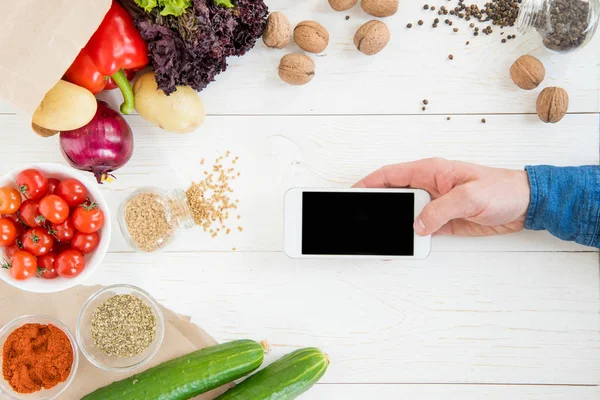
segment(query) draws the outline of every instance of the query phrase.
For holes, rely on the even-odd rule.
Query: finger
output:
[[[424,159],[419,161],[387,165],[373,172],[352,186],[356,188],[376,188],[407,187],[415,187],[427,189],[432,186],[439,164],[446,161],[439,159]]]
[[[467,218],[477,213],[473,201],[469,196],[467,187],[464,185],[455,188],[443,196],[438,198],[427,204],[414,223],[415,232],[420,236],[425,236],[433,234],[439,230],[450,221],[460,218]]]

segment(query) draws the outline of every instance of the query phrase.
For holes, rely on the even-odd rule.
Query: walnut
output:
[[[302,54],[288,54],[281,59],[278,71],[280,78],[285,82],[294,85],[303,85],[311,81],[315,74],[315,65],[313,60],[309,56]]]
[[[344,11],[349,9],[355,6],[358,2],[358,0],[329,0],[329,3],[332,8],[337,11]]]
[[[569,100],[567,91],[558,87],[547,87],[539,94],[536,105],[536,110],[538,115],[541,120],[547,123],[555,123],[560,121],[565,115],[567,113]]]
[[[527,90],[531,90],[537,88],[544,79],[545,77],[545,68],[541,61],[534,57],[529,55],[523,55],[516,60],[512,65],[510,69],[510,75],[515,84],[521,88]]]
[[[291,37],[291,28],[289,20],[283,13],[277,12],[272,12],[268,17],[266,26],[262,38],[266,46],[273,48],[281,49],[285,47],[289,44]]]
[[[322,25],[314,21],[302,21],[294,28],[294,39],[298,46],[307,52],[316,53],[322,53],[326,48],[329,41],[329,33]]]
[[[354,37],[354,43],[358,50],[367,55],[373,55],[381,51],[388,43],[390,39],[390,32],[386,24],[377,20],[372,20],[361,26],[357,31]]]
[[[388,17],[395,14],[398,10],[399,0],[362,0],[361,5],[364,11],[369,14],[376,17]]]

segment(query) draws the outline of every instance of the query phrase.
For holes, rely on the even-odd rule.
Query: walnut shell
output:
[[[544,80],[546,71],[542,62],[535,57],[528,55],[523,55],[514,62],[510,68],[510,75],[514,83],[521,88],[527,90],[532,90],[538,87],[540,83]]]
[[[349,9],[355,6],[358,2],[358,0],[329,0],[329,3],[332,8],[337,11],[344,11]]]
[[[388,17],[395,14],[398,10],[399,0],[362,0],[361,5],[364,11],[369,14],[376,17]]]
[[[298,46],[307,52],[316,53],[322,53],[326,48],[329,41],[329,34],[325,27],[314,21],[302,21],[295,26],[294,33],[294,39]]]
[[[315,65],[313,59],[304,54],[287,54],[281,59],[278,70],[279,77],[285,82],[294,85],[303,85],[311,81],[315,74]]]
[[[285,47],[289,44],[291,37],[291,26],[289,20],[283,13],[277,12],[272,12],[268,17],[266,26],[262,38],[266,46],[273,48],[281,49]]]
[[[541,120],[547,123],[555,123],[560,121],[564,117],[568,110],[568,106],[569,100],[567,91],[558,87],[547,87],[539,94],[536,105],[536,110],[538,115]]]
[[[358,50],[367,55],[374,55],[381,51],[388,43],[390,39],[390,31],[385,23],[377,20],[373,20],[366,23],[359,28],[355,34],[354,39],[354,43]]]

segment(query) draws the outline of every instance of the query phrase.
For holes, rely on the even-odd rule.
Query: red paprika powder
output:
[[[10,333],[3,347],[2,372],[4,378],[17,393],[31,393],[39,391],[43,388],[49,389],[66,380],[70,373],[74,358],[73,351],[70,341],[66,334],[54,325],[26,324]]]

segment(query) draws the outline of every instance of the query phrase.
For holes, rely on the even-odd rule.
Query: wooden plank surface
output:
[[[600,358],[598,278],[598,255],[594,253],[435,253],[424,262],[314,261],[292,261],[279,252],[184,253],[135,254],[111,253],[91,281],[106,284],[121,282],[135,284],[147,290],[168,307],[186,314],[220,341],[242,338],[267,339],[273,348],[268,362],[298,347],[319,346],[330,355],[333,364],[322,382],[331,383],[464,383],[559,384],[597,384]]]
[[[203,179],[203,168],[211,168],[214,160],[228,150],[240,158],[238,168],[242,175],[234,184],[235,197],[240,199],[241,225],[245,232],[212,239],[198,228],[188,232],[173,245],[172,251],[227,251],[233,248],[250,251],[282,251],[283,197],[286,190],[295,186],[320,187],[346,187],[381,165],[425,157],[440,156],[507,168],[522,168],[526,164],[578,165],[598,163],[598,115],[568,115],[559,125],[544,125],[531,115],[500,115],[487,118],[487,124],[481,123],[481,116],[455,116],[449,122],[445,117],[399,116],[324,116],[320,117],[210,116],[200,131],[190,135],[167,134],[136,116],[127,118],[135,133],[135,152],[130,162],[116,173],[118,180],[102,187],[114,218],[121,202],[136,188],[146,186],[161,186],[165,188],[187,187],[192,180]],[[0,132],[9,137],[0,149],[0,173],[34,162],[65,162],[59,151],[57,137],[44,139],[31,134],[20,116],[6,115],[0,118]],[[590,251],[590,249],[557,240],[544,233],[526,232],[522,234],[485,239],[435,238],[433,251]],[[116,228],[111,246],[111,251],[125,251],[129,249]],[[204,157],[206,161],[205,167],[199,164]]]
[[[405,385],[389,384],[383,385],[329,384],[319,384],[305,397],[312,400],[353,399],[375,399],[398,400],[410,399],[445,400],[451,399],[470,400],[504,400],[508,399],[529,400],[597,400],[600,396],[600,389],[596,386],[589,387],[571,386],[519,386],[475,385]]]
[[[279,10],[287,14],[292,25],[306,19],[317,20],[330,31],[330,44],[325,53],[314,57],[316,64],[316,76],[310,84],[302,87],[291,87],[278,79],[277,70],[280,58],[287,53],[301,51],[294,43],[284,50],[267,49],[261,41],[245,57],[229,59],[229,70],[220,75],[202,94],[208,113],[215,114],[422,114],[421,101],[426,98],[430,101],[427,114],[498,113],[535,113],[535,100],[540,90],[524,91],[514,86],[509,76],[509,67],[519,55],[530,53],[541,58],[547,68],[547,77],[541,86],[562,86],[570,93],[570,112],[600,112],[600,77],[597,66],[600,62],[599,38],[579,52],[566,55],[551,55],[540,48],[534,32],[523,36],[513,28],[502,29],[506,35],[516,34],[517,38],[505,44],[500,43],[499,27],[492,35],[474,37],[465,20],[455,20],[452,28],[442,23],[436,30],[430,26],[437,13],[421,9],[424,2],[404,1],[396,15],[385,20],[391,29],[392,38],[388,47],[378,55],[368,57],[357,51],[353,44],[353,35],[360,25],[373,18],[364,13],[359,5],[348,12],[334,12],[325,0],[268,0],[271,11]],[[434,0],[427,3],[438,6],[450,4],[444,0]],[[12,107],[2,103],[0,112],[15,112]],[[426,22],[421,28],[415,24],[420,18]],[[416,26],[411,29],[405,28],[409,21]],[[452,33],[453,27],[459,27],[459,33]],[[453,54],[454,60],[448,60],[448,54]]]

